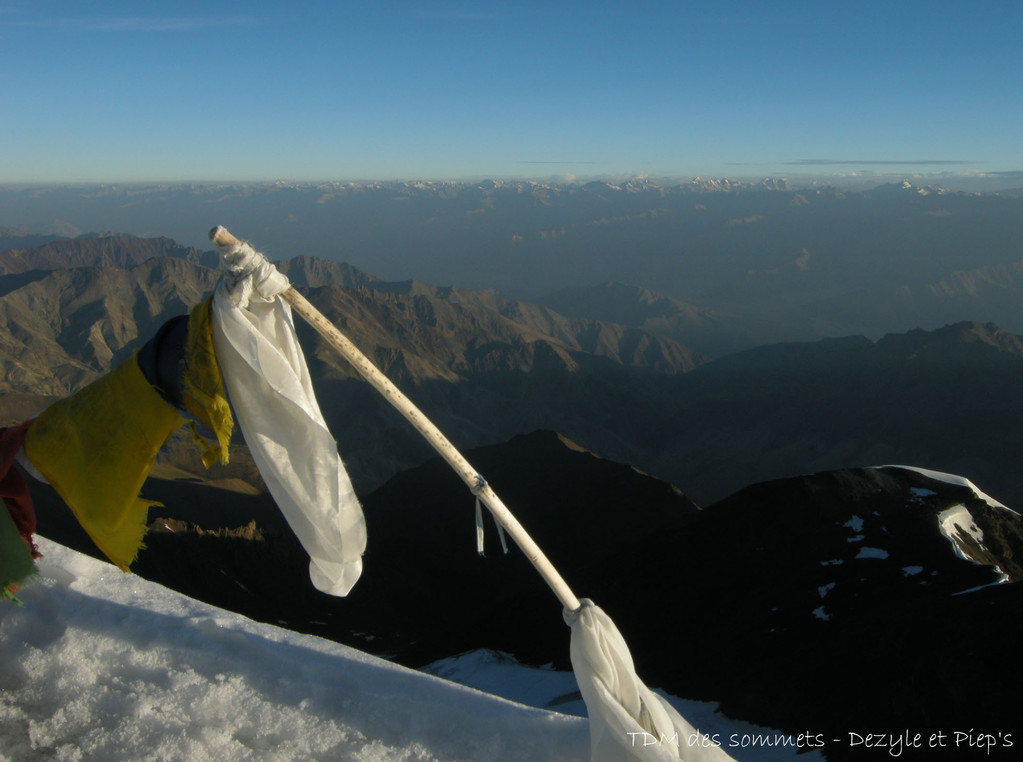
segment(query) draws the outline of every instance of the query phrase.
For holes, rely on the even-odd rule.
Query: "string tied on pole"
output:
[[[481,474],[477,473],[474,478],[474,482],[470,487],[470,491],[475,497],[475,512],[476,532],[477,552],[480,556],[484,556],[484,537],[483,514],[482,505],[480,496],[489,485],[485,479]],[[500,523],[496,522],[499,537],[504,554],[508,554],[509,550],[507,544],[505,533]]]

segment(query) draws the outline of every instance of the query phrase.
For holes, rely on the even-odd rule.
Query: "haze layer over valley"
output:
[[[1017,298],[1023,265],[1023,199],[1019,192],[966,193],[904,181],[861,190],[843,190],[830,186],[792,187],[780,179],[751,184],[722,180],[668,184],[637,180],[621,183],[560,184],[535,182],[428,183],[424,182],[224,185],[7,187],[0,190],[4,224],[26,232],[71,235],[101,230],[170,237],[189,246],[204,247],[203,232],[215,221],[256,242],[273,260],[301,256],[346,262],[381,279],[494,290],[506,297],[549,304],[563,314],[643,326],[713,357],[765,343],[864,334],[876,339],[887,333],[936,328],[958,321],[995,322],[1008,331],[1023,332],[1023,300]]]

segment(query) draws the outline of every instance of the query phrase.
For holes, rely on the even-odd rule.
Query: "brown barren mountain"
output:
[[[434,417],[460,446],[484,444],[537,428],[556,428],[584,441],[605,440],[598,448],[626,460],[633,454],[630,431],[656,415],[646,385],[692,369],[702,358],[676,342],[638,329],[599,321],[564,317],[545,307],[500,298],[492,293],[437,287],[415,282],[383,283],[348,266],[302,257],[281,264],[281,269],[368,355]],[[10,273],[0,270],[0,393],[54,398],[67,395],[110,369],[146,341],[167,318],[184,313],[211,292],[219,273],[200,264],[204,254],[159,240],[91,236],[41,247],[37,260],[20,251]],[[320,402],[358,486],[363,490],[430,456],[429,450],[310,329],[300,324]],[[23,418],[39,409],[35,402],[12,413]],[[65,255],[78,266],[57,266]]]

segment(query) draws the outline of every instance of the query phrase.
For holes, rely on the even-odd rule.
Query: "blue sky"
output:
[[[737,176],[863,172],[1011,172],[1023,170],[1023,2],[965,2],[783,2],[643,2],[458,2],[451,0],[352,2],[35,2],[0,0],[0,182],[413,179],[622,175]]]

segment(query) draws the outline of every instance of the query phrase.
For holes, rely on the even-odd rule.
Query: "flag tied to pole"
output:
[[[324,593],[346,596],[361,575],[363,554],[366,544],[366,527],[362,510],[314,395],[305,359],[298,342],[290,307],[280,296],[291,286],[288,280],[247,243],[241,242],[222,249],[230,271],[220,281],[213,297],[213,341],[239,424],[254,460],[268,488],[310,558],[310,576],[314,585]]]
[[[582,599],[580,609],[564,612],[565,621],[571,627],[570,656],[577,683],[587,708],[590,732],[591,762],[729,762],[732,758],[680,715],[666,700],[648,688],[637,676],[628,646],[611,618],[589,600]]]
[[[285,277],[250,247],[242,243],[224,253],[230,267],[211,298],[196,306],[189,315],[169,320],[146,345],[119,366],[71,396],[48,407],[34,419],[0,431],[0,494],[8,510],[0,510],[0,594],[9,599],[33,572],[35,515],[25,481],[12,465],[15,460],[57,491],[99,549],[125,572],[143,545],[150,502],[138,496],[161,447],[170,434],[190,418],[194,438],[201,446],[204,466],[227,461],[233,422],[225,385],[252,456],[271,494],[310,557],[310,577],[316,588],[333,595],[346,595],[360,576],[367,535],[362,510],[316,401],[288,306],[278,295],[291,286]],[[197,433],[196,420],[213,433],[213,445]]]

